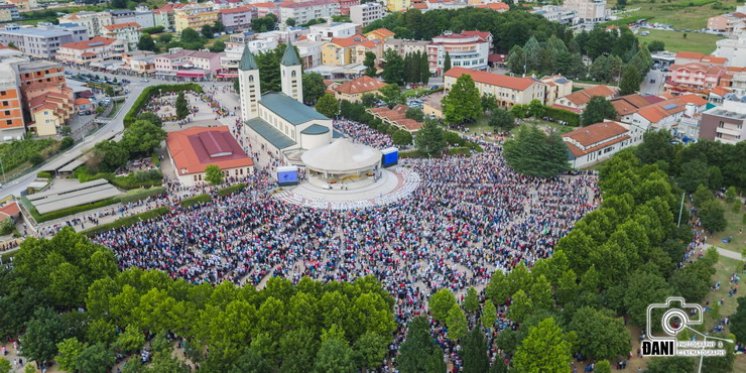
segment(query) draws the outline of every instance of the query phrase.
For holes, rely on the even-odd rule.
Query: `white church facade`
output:
[[[262,95],[258,65],[249,48],[245,48],[239,64],[239,77],[241,108],[241,116],[244,123],[244,134],[249,140],[255,151],[268,152],[287,163],[299,164],[301,154],[306,150],[314,149],[331,143],[335,133],[330,119],[303,103],[303,95],[301,62],[294,48],[289,42],[280,63],[282,93],[269,92]]]

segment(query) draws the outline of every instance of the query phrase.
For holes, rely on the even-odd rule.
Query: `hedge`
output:
[[[546,107],[544,115],[558,121],[562,121],[567,122],[568,125],[573,126],[578,126],[580,123],[580,115],[569,111],[552,107]]]
[[[210,202],[213,198],[208,194],[201,194],[196,196],[182,200],[180,204],[181,204],[182,207],[190,207],[198,204]]]
[[[37,177],[47,179],[52,179],[53,177],[53,175],[51,171],[39,171],[41,172],[37,173]]]
[[[244,183],[241,183],[223,188],[217,191],[217,194],[222,197],[223,196],[227,196],[232,194],[241,190],[247,186],[248,185]]]
[[[120,202],[125,203],[143,200],[149,197],[164,194],[166,189],[163,187],[152,187],[143,189],[143,188],[131,190],[125,194],[119,197]]]
[[[168,214],[170,210],[166,207],[159,207],[142,213],[121,218],[113,222],[100,225],[84,231],[83,234],[90,236],[97,234],[101,232],[127,226],[133,225],[141,221],[144,221],[152,219]]]
[[[140,188],[148,188],[162,185],[163,177],[162,173],[158,170],[154,169],[146,171],[137,171],[124,176],[116,176],[110,172],[101,172],[94,174],[89,173],[89,170],[85,167],[79,167],[74,172],[74,176],[81,182],[85,182],[100,179],[104,179],[108,181],[112,184],[122,189],[130,190]]]
[[[124,117],[123,122],[125,126],[127,126],[135,121],[137,116],[141,110],[150,100],[153,95],[165,92],[170,92],[193,91],[199,93],[203,92],[202,88],[199,84],[193,83],[186,83],[182,84],[165,84],[146,87],[136,100],[131,108]]]

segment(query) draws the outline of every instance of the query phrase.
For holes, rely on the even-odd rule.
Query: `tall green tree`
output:
[[[333,337],[322,341],[314,364],[314,371],[318,373],[346,373],[353,372],[355,369],[352,350],[343,338]]]
[[[476,289],[470,286],[467,291],[464,301],[463,307],[465,311],[471,314],[476,313],[479,309],[479,298]]]
[[[369,51],[365,53],[364,66],[366,67],[365,74],[370,77],[375,77],[377,72],[376,67],[376,55],[372,52]]]
[[[314,105],[317,101],[326,91],[326,87],[324,83],[323,78],[319,73],[311,72],[313,73],[304,73],[302,80],[303,92],[303,96],[304,102],[308,105]]]
[[[515,119],[512,114],[508,111],[501,109],[496,109],[492,111],[489,120],[489,125],[499,131],[503,132],[507,132],[511,130],[515,127]]]
[[[85,348],[78,357],[76,366],[78,371],[82,372],[101,373],[107,373],[112,366],[113,368],[115,361],[115,356],[111,351],[107,350],[105,346],[101,344],[95,344]]]
[[[491,301],[487,300],[484,304],[482,308],[481,321],[483,327],[491,330],[497,318],[497,309]]]
[[[64,371],[75,371],[78,358],[86,347],[86,345],[75,338],[68,338],[57,344],[58,354],[55,358],[55,360]]]
[[[444,67],[443,71],[445,72],[449,71],[452,67],[452,65],[451,58],[449,52],[446,52],[445,58],[444,61]]]
[[[339,112],[339,104],[337,100],[333,95],[329,93],[325,93],[317,102],[315,107],[318,112],[330,118],[335,117]]]
[[[397,361],[400,372],[405,373],[419,373],[444,372],[446,368],[442,349],[436,344],[430,333],[430,329],[428,319],[422,316],[417,316],[409,324],[406,339],[401,345]]]
[[[395,106],[404,102],[404,99],[401,94],[401,90],[399,86],[395,84],[388,84],[384,86],[379,90],[383,100],[389,108],[393,108]]]
[[[219,166],[215,165],[208,165],[205,169],[205,180],[209,183],[214,186],[222,184],[224,177],[223,171],[221,170]]]
[[[699,216],[703,227],[711,233],[723,231],[727,225],[727,220],[725,219],[724,210],[719,201],[715,200],[711,200],[703,203],[699,211]]]
[[[605,119],[615,119],[617,115],[616,110],[611,103],[603,97],[599,96],[591,98],[585,109],[581,115],[581,125],[585,126],[601,122]]]
[[[137,48],[140,50],[145,51],[155,51],[156,49],[155,44],[152,38],[149,34],[141,34],[140,38],[137,44]]]
[[[449,288],[443,288],[432,294],[428,304],[429,309],[432,314],[434,319],[438,321],[445,322],[449,312],[452,307],[457,304],[456,298]]]
[[[166,138],[166,133],[158,124],[142,120],[137,120],[125,128],[121,142],[130,154],[135,155],[149,155],[153,150],[157,149]]]
[[[403,58],[393,49],[388,49],[384,54],[384,58],[385,64],[384,64],[382,77],[386,83],[400,85],[404,83],[405,67]]]
[[[737,299],[738,305],[736,311],[730,318],[730,330],[735,336],[738,342],[742,343],[746,342],[746,297],[740,297]]]
[[[624,69],[621,76],[620,89],[619,95],[626,95],[636,93],[639,89],[643,78],[640,73],[638,69],[633,65],[627,65]]]
[[[552,177],[567,171],[569,167],[567,159],[567,149],[565,144],[557,133],[553,133],[548,136],[542,131],[534,126],[522,126],[513,138],[505,142],[503,153],[509,166],[520,173],[533,176],[544,177]]]
[[[465,336],[468,330],[468,323],[465,315],[462,309],[457,305],[459,304],[454,304],[448,313],[446,320],[446,325],[448,328],[448,337],[455,341],[460,339]]]
[[[537,325],[529,329],[528,334],[518,347],[513,360],[513,366],[517,371],[524,372],[569,372],[569,365],[572,359],[571,352],[572,345],[567,336],[562,331],[553,318],[548,318],[543,320]]]
[[[479,118],[482,112],[480,94],[470,74],[463,74],[457,80],[447,95],[443,98],[442,103],[444,115],[447,123],[452,124],[459,124],[468,122],[472,122]]]
[[[576,348],[578,352],[589,358],[597,360],[606,359],[613,359],[619,356],[625,355],[631,348],[630,341],[630,336],[622,320],[612,316],[610,311],[598,310],[591,307],[582,307],[576,311],[569,326],[569,330],[574,331],[577,336],[577,343]]]
[[[463,340],[462,345],[461,355],[463,362],[463,373],[481,373],[489,371],[489,358],[487,352],[488,348],[486,342],[485,337],[480,327],[476,326],[471,330]]]
[[[439,156],[447,146],[443,129],[435,122],[427,119],[415,138],[415,145],[417,149],[424,154],[431,157],[434,156]]]
[[[190,110],[186,99],[183,91],[177,95],[175,105],[177,118],[182,119],[186,118],[190,114]]]

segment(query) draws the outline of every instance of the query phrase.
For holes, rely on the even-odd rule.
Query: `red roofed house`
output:
[[[241,7],[229,8],[219,10],[219,16],[221,21],[224,26],[227,33],[232,33],[237,31],[241,31],[249,29],[251,25],[251,20],[258,17],[258,12],[256,7],[250,6],[239,6]]]
[[[380,40],[384,42],[392,38],[394,38],[395,34],[395,33],[385,28],[380,28],[371,31],[365,34],[366,37],[370,40]]]
[[[61,45],[56,55],[56,59],[64,62],[83,65],[93,63],[99,63],[112,60],[120,60],[125,50],[124,42],[113,38],[99,37],[95,37],[89,40],[78,42],[69,43]]]
[[[506,3],[500,2],[496,3],[493,3],[477,5],[476,7],[479,8],[484,8],[492,10],[500,13],[509,11],[510,10],[510,6]]]
[[[726,58],[709,55],[704,54],[696,52],[681,51],[676,53],[675,60],[674,64],[683,65],[691,63],[700,63],[712,65],[718,65],[723,66],[727,62]]]
[[[205,169],[210,165],[217,165],[223,172],[225,177],[244,178],[253,173],[253,160],[247,156],[225,125],[217,127],[194,127],[187,129],[168,133],[166,141],[168,153],[173,167],[179,182],[185,186],[193,186],[205,183]]]
[[[16,201],[11,201],[4,204],[0,209],[0,222],[2,222],[9,218],[14,219],[20,216],[20,209]]]
[[[669,130],[673,129],[684,115],[691,117],[706,110],[707,100],[697,95],[690,94],[676,97],[650,105],[642,107],[633,113],[622,116],[621,121],[638,127],[645,131],[652,129],[665,129]]]
[[[652,95],[647,95],[631,94],[629,95],[623,96],[613,99],[611,102],[615,109],[619,117],[631,114],[643,107],[651,105],[665,100],[663,98]]]
[[[340,3],[336,0],[306,0],[308,1],[298,2],[286,1],[279,4],[280,12],[280,20],[284,23],[288,19],[294,19],[298,25],[305,24],[314,19],[322,18],[327,19],[340,14]]]
[[[400,104],[389,110],[388,107],[366,109],[370,114],[386,123],[397,127],[401,129],[412,133],[416,132],[422,128],[422,123],[415,120],[406,118],[406,112],[409,108],[408,106]]]
[[[448,52],[450,56],[452,67],[462,67],[475,70],[486,70],[488,66],[488,58],[490,49],[492,45],[493,37],[490,32],[476,31],[464,31],[460,33],[453,33],[448,31],[441,35],[433,37],[432,41],[427,48],[428,59],[430,67],[430,71],[439,75],[441,74],[444,67],[445,57]]]
[[[115,24],[104,26],[103,36],[106,37],[116,39],[122,42],[125,47],[125,51],[132,51],[137,50],[137,45],[140,38],[140,30],[143,28],[136,22],[127,22],[125,23]]]
[[[464,74],[470,75],[481,95],[491,94],[495,96],[499,107],[507,109],[517,104],[529,104],[532,100],[536,99],[544,103],[546,87],[541,81],[532,78],[514,77],[481,71],[470,70],[462,67],[455,67],[444,74],[444,81],[445,91],[448,92],[458,78]]]
[[[710,90],[721,85],[721,80],[727,76],[728,72],[724,66],[718,65],[695,62],[696,63],[678,64],[674,64],[670,66],[670,73],[666,81],[665,87],[666,91],[675,94],[679,94],[689,92],[704,95],[708,95]]]
[[[332,84],[330,88],[334,93],[338,100],[346,100],[352,102],[359,102],[364,94],[378,94],[380,89],[386,85],[384,82],[368,76],[363,76],[356,79],[344,82],[344,83],[337,85]]]
[[[361,34],[357,34],[346,38],[334,38],[322,46],[322,62],[324,65],[339,66],[343,66],[351,64],[363,64],[366,52],[373,52],[376,56],[376,65],[383,54],[383,42],[379,40],[370,40]]]
[[[591,87],[571,93],[571,94],[560,97],[554,101],[554,106],[558,108],[578,113],[582,113],[582,112],[593,97],[599,96],[609,100],[616,96],[618,90],[604,85],[599,85]]]
[[[76,98],[74,101],[76,112],[86,115],[90,114],[94,109],[95,111],[95,106],[91,101],[90,99],[80,97],[82,98]]]
[[[562,138],[567,146],[570,153],[569,158],[572,167],[577,168],[584,168],[606,159],[623,149],[635,144],[634,137],[630,132],[630,128],[625,124],[613,121],[606,121],[575,129],[575,130],[562,134]]]

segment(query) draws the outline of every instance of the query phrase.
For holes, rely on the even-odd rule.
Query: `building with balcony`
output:
[[[422,40],[402,39],[391,38],[384,41],[384,51],[393,50],[399,55],[403,57],[407,54],[420,52],[426,54],[428,50],[429,41]],[[370,35],[371,33],[366,34]]]
[[[601,22],[606,20],[606,0],[565,0],[562,7],[576,12],[577,18],[580,22],[587,23],[594,23]]]
[[[83,11],[64,15],[58,18],[59,23],[76,23],[86,28],[89,37],[102,36],[104,32],[104,27],[112,24],[112,20],[111,13],[107,12],[100,12]]]
[[[132,51],[137,50],[137,45],[140,39],[140,31],[142,28],[137,22],[129,22],[127,23],[121,23],[109,25],[104,27],[104,37],[109,38],[116,39],[122,42],[125,47],[125,51]]]
[[[545,5],[543,6],[534,8],[531,13],[539,15],[543,17],[552,22],[563,24],[573,24],[577,18],[577,11],[556,5]]]
[[[493,38],[490,32],[474,31],[464,31],[460,33],[447,32],[433,38],[431,43],[427,47],[427,52],[430,71],[438,75],[442,73],[444,65],[446,54],[450,54],[451,66],[477,70],[486,70],[488,66],[488,57]]]
[[[322,46],[322,65],[343,66],[353,64],[361,64],[365,61],[365,53],[370,52],[375,53],[377,62],[382,57],[383,51],[383,46],[381,42],[369,40],[362,35],[358,34],[345,38],[334,38]]]
[[[198,51],[184,50],[177,48],[170,53],[166,54],[157,55],[155,59],[155,68],[157,77],[169,79],[203,79],[211,77],[221,69],[221,59],[222,53],[215,53],[203,51]]]
[[[52,59],[56,54],[60,46],[67,43],[83,41],[88,39],[87,29],[83,26],[75,24],[62,24],[58,25],[46,24],[41,24],[36,27],[22,27],[12,24],[7,24],[4,29],[0,30],[0,44],[8,45],[12,43],[22,52],[28,56],[36,58]]]
[[[636,111],[621,117],[622,122],[636,126],[640,128],[644,131],[651,130],[674,130],[681,118],[685,116],[692,117],[706,110],[707,100],[697,95],[691,94],[687,94],[653,104],[641,107]]]
[[[707,29],[710,31],[731,35],[740,33],[746,26],[746,14],[739,12],[734,12],[715,16],[708,18],[707,25]]]
[[[45,61],[25,61],[16,63],[14,68],[19,76],[24,114],[28,129],[40,136],[47,136],[56,135],[58,131],[75,112],[74,96],[73,91],[67,84],[64,74],[64,69],[61,64]]]
[[[291,18],[295,20],[296,24],[302,25],[312,20],[321,18],[325,19],[329,19],[334,16],[340,15],[340,4],[335,0],[311,0],[303,2],[284,2],[279,4],[280,12],[280,20],[284,23]]]
[[[670,66],[670,72],[665,84],[666,91],[676,94],[687,93],[694,93],[702,95],[707,95],[710,90],[721,85],[721,80],[728,75],[725,67],[717,65],[698,63],[688,63],[684,65],[675,64]]]
[[[306,35],[307,38],[314,41],[328,41],[334,38],[346,38],[355,35],[357,32],[356,24],[345,22],[332,22],[330,21],[325,23],[313,25],[309,27],[309,31]]]
[[[380,3],[376,2],[371,2],[363,4],[357,5],[350,7],[350,18],[353,23],[366,27],[373,22],[384,17],[386,14],[384,6]]]
[[[378,94],[380,89],[386,85],[385,83],[377,79],[367,76],[363,76],[358,78],[338,84],[334,83],[329,87],[334,93],[338,100],[346,100],[352,102],[359,102],[364,94]]]
[[[150,51],[135,51],[133,52],[122,54],[122,60],[123,66],[131,71],[141,75],[151,74],[155,72],[155,53]]]
[[[226,33],[232,33],[238,31],[242,31],[250,29],[252,19],[257,18],[258,14],[256,8],[251,6],[242,6],[234,8],[219,9],[220,21],[224,25]]]
[[[209,3],[191,3],[186,6],[175,10],[174,13],[174,30],[179,33],[188,28],[198,31],[205,25],[213,26],[218,20],[218,12],[214,11],[212,5]]]
[[[387,10],[390,12],[403,12],[410,8],[412,4],[412,0],[387,0],[386,3]]]
[[[534,99],[544,103],[546,87],[541,81],[532,78],[514,77],[481,71],[476,71],[461,67],[455,67],[444,74],[444,81],[445,91],[448,92],[460,76],[466,74],[470,75],[474,81],[477,88],[482,96],[489,94],[494,95],[500,108],[508,109],[517,104],[527,105]]]
[[[354,6],[360,5],[361,1],[362,0],[337,0],[339,4],[340,14],[343,15],[349,15],[350,13],[350,9]]]
[[[63,62],[81,65],[96,63],[100,64],[117,60],[121,60],[126,48],[123,41],[117,39],[104,37],[95,37],[89,40],[63,44],[59,49],[56,55],[56,59]]]
[[[734,144],[746,140],[746,104],[740,101],[725,100],[722,106],[710,109],[702,113],[699,128],[699,138],[715,141],[728,144]]]
[[[23,114],[23,108],[21,100],[21,92],[17,75],[10,64],[6,63],[0,63],[0,140],[5,141],[22,139],[25,133],[25,122]]]
[[[175,21],[175,10],[183,8],[188,4],[178,3],[167,3],[153,11],[154,21],[155,26],[162,26],[167,31],[174,31]]]

